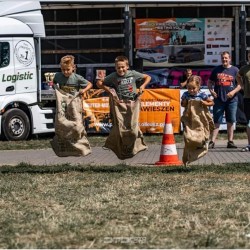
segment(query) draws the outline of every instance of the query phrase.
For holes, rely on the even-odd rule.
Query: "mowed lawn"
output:
[[[116,248],[241,248],[250,248],[250,164],[235,164],[220,166],[193,166],[189,169],[182,167],[155,167],[137,167],[121,165],[113,166],[72,166],[68,165],[46,166],[36,166],[21,164],[17,166],[0,166],[0,248]]]

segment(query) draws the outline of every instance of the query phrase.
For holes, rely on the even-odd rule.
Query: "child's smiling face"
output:
[[[122,61],[118,61],[116,64],[115,69],[116,67],[116,71],[119,76],[124,76],[126,73],[129,67],[128,66],[126,62]]]
[[[199,86],[196,86],[198,85],[194,82],[189,82],[187,85],[187,89],[190,95],[194,96],[195,95],[199,92]]]

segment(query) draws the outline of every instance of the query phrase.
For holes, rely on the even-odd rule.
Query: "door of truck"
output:
[[[36,60],[36,56],[33,37],[16,37],[18,38],[13,38],[14,60],[15,70],[15,75],[13,76],[16,80],[16,94],[28,93],[37,92],[37,81]]]
[[[16,90],[16,84],[14,80],[13,81],[13,76],[15,73],[13,58],[13,43],[12,38],[0,38],[0,96],[12,95],[15,94]]]

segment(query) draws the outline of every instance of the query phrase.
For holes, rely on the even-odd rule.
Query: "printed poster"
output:
[[[231,29],[232,31],[232,19],[228,18],[206,18],[205,23],[205,40],[206,44],[205,49],[205,64],[212,65],[217,65],[221,64],[221,58],[220,56],[223,51],[229,51],[231,55],[232,34]]]
[[[172,67],[185,64],[199,65],[204,64],[205,43],[204,38],[205,18],[177,18],[155,19],[150,19],[136,19],[135,23],[136,35],[136,57],[144,59],[145,66],[151,66],[146,63],[161,63],[161,66]]]
[[[173,128],[174,133],[180,133],[180,91],[172,89],[155,89],[153,90],[145,90],[141,98],[141,109],[139,123],[140,128],[143,133],[163,133],[165,122],[165,117],[167,112],[169,112],[171,117]],[[90,89],[85,95],[86,100],[83,100],[83,116],[85,128],[87,133],[109,133],[112,127],[112,121],[110,117],[109,108],[109,98],[104,90],[100,89]]]
[[[204,22],[204,18],[168,18],[164,19],[135,19],[136,35],[136,49],[145,48],[157,48],[157,46],[172,45],[179,45],[204,44],[204,28],[205,24]]]
[[[220,64],[220,55],[222,51],[231,51],[232,38],[232,18],[167,18],[157,19],[150,18],[146,19],[135,19],[135,30],[136,58],[142,58],[144,66],[156,66],[165,67],[186,66],[216,65]]]
[[[164,128],[165,124],[165,119],[166,113],[169,113],[172,123],[174,133],[180,133],[180,90],[176,89],[155,89],[153,90],[145,90],[141,99],[140,125],[140,128],[143,133],[163,133]]]

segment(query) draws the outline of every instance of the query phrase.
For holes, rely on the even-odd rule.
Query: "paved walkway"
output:
[[[0,152],[0,166],[7,165],[16,165],[20,163],[28,163],[34,165],[44,165],[68,163],[72,165],[86,164],[91,165],[115,165],[121,163],[140,166],[147,165],[154,165],[159,159],[160,155],[161,145],[149,145],[147,150],[140,152],[132,158],[120,161],[112,151],[103,149],[102,147],[92,147],[92,153],[84,157],[57,157],[52,149],[38,150],[4,150]],[[209,151],[205,156],[190,164],[193,165],[206,165],[215,164],[219,165],[227,163],[250,163],[250,152],[240,152],[241,148],[246,145],[246,140],[235,140],[235,144],[239,147],[236,149],[227,149],[226,147],[227,141],[223,140],[218,140],[216,143],[216,148]],[[183,144],[176,143],[176,145],[179,158],[181,161],[183,152]]]

